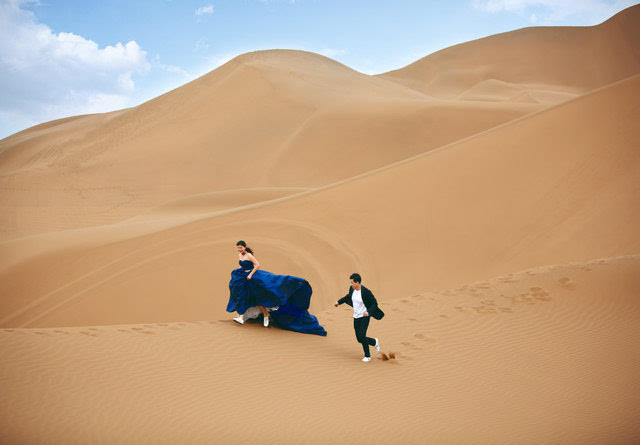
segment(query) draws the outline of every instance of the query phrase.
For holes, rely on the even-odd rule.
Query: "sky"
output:
[[[443,48],[490,35],[530,26],[591,26],[601,23],[625,8],[639,3],[634,0],[251,0],[0,0],[0,139],[36,124],[74,115],[105,112],[136,106],[210,72],[238,55],[251,51],[271,49],[298,49],[322,54],[365,74],[376,74],[400,68]]]

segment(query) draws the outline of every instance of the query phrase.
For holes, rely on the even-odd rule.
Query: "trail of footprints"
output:
[[[479,314],[504,313],[513,313],[513,306],[532,305],[541,302],[546,302],[553,301],[549,291],[541,287],[536,286],[531,287],[527,290],[515,295],[507,295],[500,293],[497,298],[490,298],[494,295],[486,295],[484,291],[491,290],[491,284],[487,282],[483,282],[473,286],[463,286],[454,290],[443,291],[442,294],[448,296],[457,296],[466,293],[473,297],[482,298],[479,305],[457,305],[453,307],[460,312],[466,312],[472,310]],[[568,277],[562,277],[557,282],[563,289],[572,290],[576,288],[576,284]],[[496,279],[500,283],[515,283],[519,281],[512,276],[512,273]],[[525,271],[528,276],[536,273],[533,271]],[[509,303],[509,306],[505,306],[504,303]]]
[[[146,324],[127,327],[116,328],[115,326],[105,326],[101,328],[92,327],[88,327],[78,330],[71,328],[67,330],[63,328],[35,330],[30,329],[24,330],[20,328],[16,329],[8,328],[2,329],[3,332],[14,333],[21,333],[32,334],[42,336],[53,337],[58,334],[65,335],[71,335],[78,334],[91,337],[98,337],[102,334],[109,334],[114,332],[118,332],[132,334],[137,334],[152,335],[156,334],[158,328],[162,329],[179,330],[190,325],[201,325],[205,323],[214,324],[219,322],[213,321],[204,322],[197,321],[193,322],[165,323]]]
[[[523,306],[552,301],[552,298],[549,291],[539,286],[534,286],[514,295],[497,294],[490,282],[484,281],[476,284],[464,285],[459,288],[436,292],[434,294],[443,296],[446,302],[447,297],[464,296],[470,296],[478,299],[478,304],[460,304],[452,307],[461,313],[494,314],[514,312],[514,307]],[[444,301],[436,296],[422,295],[418,294],[411,297],[399,300],[399,304],[406,307],[392,307],[391,310],[396,313],[411,312],[407,306],[414,306],[418,303],[437,302]],[[414,333],[412,341],[400,341],[401,346],[414,351],[422,350],[424,344],[435,342],[435,338],[419,333]],[[559,286],[567,290],[572,290],[576,288],[576,283],[568,277],[562,277],[556,281]],[[509,284],[519,282],[518,278],[511,273],[495,279],[496,284]],[[408,325],[418,326],[421,321],[414,316],[406,318]],[[450,315],[442,313],[438,316],[443,319],[449,319]],[[537,274],[533,269],[525,272],[527,276]],[[403,355],[403,359],[412,360],[410,356]],[[588,271],[592,269],[584,266],[582,270]]]
[[[506,295],[502,293],[496,298],[492,295],[485,295],[491,292],[492,287],[490,283],[486,281],[473,285],[464,285],[456,289],[434,292],[445,297],[467,295],[480,299],[478,305],[457,305],[453,307],[460,313],[474,311],[479,314],[513,313],[513,306],[532,305],[541,302],[547,302],[553,300],[549,292],[543,288],[534,286],[516,295]],[[214,324],[218,321],[197,322],[160,323],[139,325],[126,328],[118,328],[117,331],[122,333],[151,335],[156,334],[155,329],[159,328],[163,329],[180,330],[189,325],[200,325],[204,323]],[[406,307],[429,302],[442,302],[443,300],[435,296],[418,294],[399,300],[401,307],[392,306],[391,311],[401,314],[407,312],[412,312]],[[97,338],[101,332],[106,332],[110,330],[91,327],[78,331],[67,331],[63,329],[55,329],[51,331],[32,331],[35,335],[50,336],[57,334],[70,335],[76,333]],[[401,345],[413,351],[423,350],[423,345],[436,342],[435,338],[419,333],[414,333],[412,341],[401,341]],[[379,360],[395,362],[396,356],[402,355],[403,359],[412,360],[412,356],[399,352],[380,353]],[[558,285],[567,290],[572,290],[576,288],[576,284],[568,277],[563,277],[558,280]],[[514,283],[519,282],[512,273],[495,279],[499,283]],[[413,317],[406,318],[410,324],[418,325],[422,320]],[[446,314],[439,314],[440,318],[447,319],[451,317]],[[535,274],[535,271],[530,270],[525,272],[528,276]],[[6,332],[16,332],[16,329],[2,329]],[[590,271],[589,267],[585,266],[581,270]],[[503,306],[506,301],[511,306]],[[495,302],[499,298],[503,303]]]

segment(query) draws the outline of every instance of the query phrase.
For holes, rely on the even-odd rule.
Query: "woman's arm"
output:
[[[250,261],[254,264],[254,266],[252,270],[247,277],[247,279],[251,279],[260,266],[259,262],[255,258],[252,254],[248,253],[247,256]]]

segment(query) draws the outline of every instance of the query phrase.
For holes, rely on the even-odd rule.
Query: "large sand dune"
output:
[[[540,27],[526,28],[492,36],[447,48],[425,57],[403,68],[382,74],[376,77],[392,80],[421,92],[438,97],[493,100],[497,101],[512,100],[552,103],[570,94],[581,94],[636,74],[640,69],[640,27],[640,8],[631,7],[599,25],[591,27]]]
[[[640,441],[640,145],[640,6],[635,6],[592,28],[528,28],[448,48],[394,72],[369,77],[322,56],[300,51],[276,50],[244,54],[207,75],[138,107],[106,114],[74,117],[40,125],[0,141],[0,345],[4,400],[0,417],[0,443],[252,443],[632,443]],[[236,267],[235,241],[248,240],[265,270],[306,277],[314,288],[311,310],[330,333],[325,339],[251,324],[239,327],[225,311],[230,270]],[[362,364],[347,308],[334,309],[332,303],[347,291],[349,273],[360,272],[388,315],[370,329],[397,358]],[[367,419],[358,427],[343,417],[354,409]],[[368,392],[353,384],[364,381]]]

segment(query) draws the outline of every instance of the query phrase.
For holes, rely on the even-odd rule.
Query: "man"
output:
[[[371,316],[378,320],[384,318],[384,312],[379,308],[376,300],[371,291],[361,284],[361,276],[357,273],[350,275],[350,288],[348,294],[334,303],[335,308],[344,302],[353,307],[354,327],[357,341],[362,344],[364,355],[363,362],[371,362],[369,346],[374,346],[377,353],[380,353],[380,344],[378,338],[370,338],[366,336]]]

